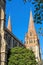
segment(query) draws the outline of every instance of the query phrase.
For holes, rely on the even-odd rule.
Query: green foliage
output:
[[[10,51],[10,56],[8,60],[9,60],[8,65],[36,65],[36,62],[34,54],[32,51],[24,48],[18,47],[14,47],[16,48],[12,48]]]

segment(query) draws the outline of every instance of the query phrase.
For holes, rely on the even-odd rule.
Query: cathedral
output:
[[[12,33],[12,29],[11,24],[10,15],[8,21],[8,25],[6,29],[5,25],[6,21],[5,19],[6,15],[5,17],[5,11],[6,1],[4,0],[0,0],[0,65],[7,65],[8,54],[10,49],[17,46],[24,47],[33,51],[35,55],[36,59],[36,61],[40,61],[41,59],[40,50],[40,46],[38,37],[35,29],[34,24],[32,13],[32,11],[30,11],[30,18],[28,30],[27,34],[25,36],[25,43],[24,44]]]

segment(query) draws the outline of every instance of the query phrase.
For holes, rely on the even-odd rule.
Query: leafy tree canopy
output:
[[[14,47],[16,48],[12,48],[10,51],[10,56],[8,60],[9,60],[8,65],[36,65],[37,62],[36,62],[34,54],[32,51],[33,50],[27,50],[29,49],[18,47]]]

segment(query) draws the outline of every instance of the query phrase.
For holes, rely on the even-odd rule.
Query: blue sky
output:
[[[28,1],[25,5],[23,2],[23,0],[13,0],[10,2],[7,0],[6,3],[6,27],[8,23],[9,14],[10,15],[12,28],[12,32],[15,36],[16,35],[17,38],[24,42],[25,35],[28,30],[29,20],[30,10],[32,10],[34,16],[34,6],[29,2]],[[41,36],[39,36],[40,43],[40,47],[42,50],[43,53],[43,43],[42,45],[43,39],[42,40],[43,37]],[[36,30],[37,32],[38,28],[40,25],[36,25],[35,28],[36,26]],[[43,60],[43,56],[42,54],[42,58]],[[42,26],[43,25],[41,25],[41,26]]]

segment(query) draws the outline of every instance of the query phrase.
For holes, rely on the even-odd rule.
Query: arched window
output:
[[[30,38],[29,43],[33,43],[33,40],[31,39]]]
[[[30,32],[30,36],[32,36],[32,32]]]
[[[34,38],[34,42],[35,44],[35,40]]]
[[[28,45],[28,40],[27,43]]]

